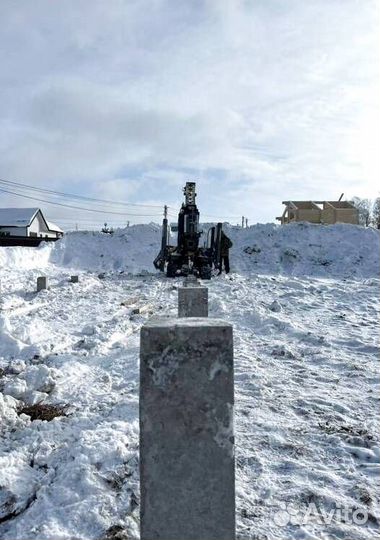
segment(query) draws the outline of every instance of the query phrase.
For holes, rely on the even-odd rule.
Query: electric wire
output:
[[[52,205],[98,213],[126,216],[141,217],[156,217],[161,216],[161,213],[153,214],[138,214],[126,212],[117,212],[114,210],[102,209],[93,209],[80,206],[76,206],[56,201],[47,200],[42,198],[37,198],[24,193],[26,191],[49,194],[55,196],[81,201],[98,202],[109,205],[118,206],[129,206],[161,209],[164,205],[154,205],[135,203],[129,203],[125,201],[115,201],[61,192],[44,188],[39,188],[18,182],[7,180],[0,178],[0,186],[13,187],[22,193],[0,187],[0,191],[28,199]],[[218,215],[202,214],[202,217],[218,219],[218,220],[241,219],[241,216],[224,216]],[[167,216],[176,220],[177,216],[173,211],[169,211]],[[166,206],[168,209],[173,207]]]
[[[116,212],[111,210],[107,210],[93,209],[79,206],[75,206],[63,203],[46,200],[47,199],[38,198],[28,195],[22,194],[2,188],[0,188],[0,191],[7,193],[39,202],[43,202],[50,205],[64,207],[72,209],[76,209],[86,211],[104,214],[109,214],[125,216],[144,217],[152,217],[159,216],[162,214],[138,214],[123,212]]]
[[[7,186],[14,186],[19,189],[25,190],[25,189],[59,196],[68,198],[94,202],[99,202],[114,205],[143,207],[152,208],[162,208],[164,205],[155,205],[135,203],[129,203],[125,201],[112,201],[105,199],[96,198],[73,194],[66,193],[58,191],[46,189],[47,188],[38,188],[30,185],[12,181],[7,180],[0,178],[0,184],[4,184]]]

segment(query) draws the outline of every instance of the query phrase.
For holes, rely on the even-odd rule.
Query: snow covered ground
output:
[[[261,540],[288,539],[373,538],[379,527],[380,515],[376,486],[380,475],[377,412],[379,405],[378,341],[379,231],[346,225],[324,227],[302,224],[285,226],[259,225],[244,229],[231,228],[228,233],[235,243],[231,252],[232,274],[209,281],[210,314],[233,322],[235,341],[237,524],[239,538]],[[169,280],[154,272],[151,264],[160,243],[160,228],[154,225],[140,225],[117,231],[113,237],[96,233],[72,233],[56,244],[34,248],[0,248],[0,317],[0,537],[8,540],[115,539],[138,538],[138,379],[139,329],[151,315],[177,313],[177,288],[181,280]],[[50,421],[32,420],[27,407],[39,403],[57,405],[57,417]],[[37,275],[49,275],[51,288],[36,294],[35,283]],[[359,509],[368,519],[365,524],[353,523],[353,513]],[[71,273],[81,276],[78,284],[69,283]],[[144,313],[136,313],[138,305],[147,308]]]

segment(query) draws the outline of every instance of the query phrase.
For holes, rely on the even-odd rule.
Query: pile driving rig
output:
[[[207,239],[204,247],[199,247],[199,241],[203,231],[199,231],[199,211],[195,202],[196,194],[195,190],[196,184],[193,182],[187,182],[184,188],[185,201],[182,205],[178,217],[178,232],[177,245],[173,246],[169,245],[169,230],[167,216],[163,218],[161,249],[158,255],[154,261],[155,268],[165,272],[168,277],[186,276],[192,274],[203,279],[211,279],[213,268],[220,270],[221,266],[221,241],[222,223],[218,223],[216,227],[212,227],[207,234]]]

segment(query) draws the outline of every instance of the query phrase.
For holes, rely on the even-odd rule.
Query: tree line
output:
[[[372,226],[380,230],[380,196],[375,199],[362,198],[358,197],[353,197],[349,202],[354,205],[357,209],[359,214],[359,224],[366,226]]]

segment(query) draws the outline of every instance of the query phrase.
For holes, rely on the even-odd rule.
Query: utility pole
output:
[[[167,216],[168,212],[168,208],[166,204],[164,207],[164,217],[162,230],[162,234],[161,251],[164,253],[168,244],[169,234],[169,229]]]
[[[244,221],[245,219],[243,215],[242,218],[242,222],[241,227],[244,228]]]

